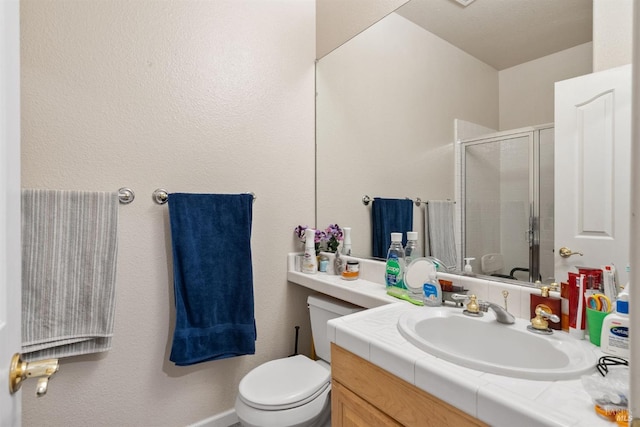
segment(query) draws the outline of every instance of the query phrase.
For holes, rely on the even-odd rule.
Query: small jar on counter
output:
[[[359,261],[349,260],[346,264],[344,269],[341,274],[342,278],[346,280],[355,280],[359,278]]]
[[[325,255],[323,254],[318,257],[319,261],[318,263],[320,272],[327,272],[328,262],[329,264],[329,258]]]

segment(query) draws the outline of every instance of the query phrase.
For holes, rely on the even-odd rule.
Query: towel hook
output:
[[[118,194],[119,202],[122,204],[127,204],[131,203],[135,199],[135,195],[133,191],[131,189],[124,187],[123,187],[118,190]]]

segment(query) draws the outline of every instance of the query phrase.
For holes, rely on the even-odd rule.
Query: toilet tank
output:
[[[363,308],[325,295],[313,295],[309,296],[307,301],[310,314],[310,319],[312,331],[312,338],[317,356],[323,360],[330,363],[330,341],[327,336],[327,322],[332,319],[354,313],[363,310]]]

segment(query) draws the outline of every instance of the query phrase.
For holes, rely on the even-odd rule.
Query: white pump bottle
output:
[[[464,272],[469,273],[470,273],[474,270],[472,270],[471,261],[475,260],[476,259],[471,257],[469,258],[464,258],[465,265],[464,266]]]
[[[344,227],[343,230],[344,235],[343,240],[343,254],[349,256],[351,255],[351,228],[349,227]]]
[[[308,228],[305,231],[305,248],[303,261],[302,266],[302,272],[309,274],[316,274],[318,265],[315,248],[315,230]]]

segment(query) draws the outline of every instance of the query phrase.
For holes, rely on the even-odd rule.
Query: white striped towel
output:
[[[425,250],[432,256],[440,260],[447,269],[454,269],[457,265],[457,258],[455,245],[454,228],[454,202],[443,200],[428,200],[425,218]]]
[[[117,242],[118,194],[114,192],[90,192],[28,189],[22,192],[22,350],[25,360],[65,357],[110,350],[114,323]]]

